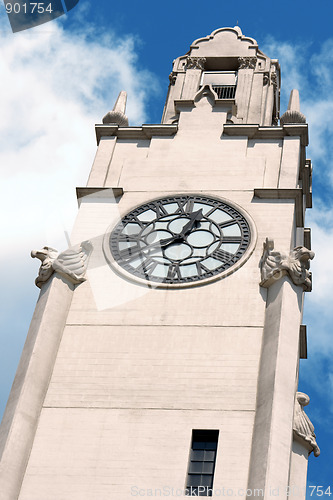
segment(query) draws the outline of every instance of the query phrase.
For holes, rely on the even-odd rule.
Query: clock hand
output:
[[[144,253],[153,249],[161,249],[166,247],[173,243],[181,243],[192,229],[196,222],[201,219],[203,215],[202,213],[202,209],[197,211],[190,214],[190,219],[185,225],[180,233],[165,239],[160,240],[155,243],[150,244],[130,252],[130,260],[137,258],[140,253]]]
[[[147,252],[145,251],[150,251],[155,249],[159,249],[167,247],[170,244],[175,242],[179,240],[179,236],[177,235],[166,239],[157,241],[157,242],[147,245],[146,246],[134,249],[135,250],[131,249],[130,248],[129,257],[125,260],[130,261],[137,258],[139,254],[144,254]]]
[[[203,217],[202,210],[202,209],[199,210],[190,214],[190,219],[185,225],[180,233],[174,236],[167,239],[161,240],[160,240],[159,244],[161,247],[165,247],[172,243],[180,242],[184,241],[185,237],[192,229],[194,227],[195,223]]]
[[[200,220],[203,216],[202,211],[202,209],[199,210],[191,213],[189,222],[184,226],[181,232],[178,236],[184,239],[187,234],[191,231],[194,226],[196,222],[196,221]]]

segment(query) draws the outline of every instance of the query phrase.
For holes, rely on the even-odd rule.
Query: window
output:
[[[203,72],[200,85],[201,87],[207,84],[211,85],[213,90],[217,93],[219,99],[234,99],[235,95],[237,80],[237,72],[233,71],[211,71],[207,72]]]
[[[192,440],[187,478],[186,487],[186,495],[191,496],[212,496],[212,491],[216,456],[219,430],[192,430]]]

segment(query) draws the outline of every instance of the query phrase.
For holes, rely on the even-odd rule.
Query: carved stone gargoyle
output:
[[[30,253],[32,257],[41,260],[41,264],[38,276],[35,281],[37,287],[41,288],[42,284],[48,281],[48,280],[55,271],[67,279],[74,284],[78,284],[86,280],[85,276],[88,259],[92,250],[92,245],[88,240],[75,247],[71,247],[59,254],[58,251],[53,248],[45,246],[40,250],[34,250]]]
[[[294,435],[303,440],[308,444],[310,449],[309,455],[313,450],[314,456],[318,457],[320,454],[320,450],[316,441],[316,436],[314,432],[314,427],[308,416],[306,414],[303,407],[308,405],[310,400],[309,396],[301,392],[297,392],[296,394],[294,415],[293,430]]]
[[[309,261],[314,258],[314,252],[304,247],[300,246],[293,249],[288,255],[274,250],[274,241],[267,238],[263,246],[263,253],[260,261],[261,279],[260,286],[267,288],[283,276],[288,275],[295,285],[302,286],[304,291],[311,291],[312,285],[311,272],[309,271],[310,263]]]

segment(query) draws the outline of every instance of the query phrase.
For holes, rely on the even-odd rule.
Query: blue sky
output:
[[[331,259],[333,240],[333,120],[333,5],[327,1],[313,3],[296,0],[277,3],[259,0],[252,2],[241,0],[237,2],[170,0],[164,3],[150,0],[120,2],[82,0],[68,15],[36,28],[15,34],[11,32],[4,6],[0,3],[0,164],[3,192],[1,199],[2,236],[1,255],[1,304],[6,305],[1,312],[0,355],[0,416],[4,409],[38,294],[34,282],[39,263],[30,259],[30,250],[47,244],[60,250],[67,247],[64,231],[70,232],[76,210],[75,187],[85,185],[96,149],[94,127],[111,108],[119,91],[125,89],[129,93],[127,113],[131,124],[158,123],[161,117],[173,59],[187,52],[192,41],[224,26],[233,26],[238,22],[244,34],[256,39],[260,47],[270,58],[279,58],[282,71],[281,115],[286,108],[290,90],[297,87],[300,91],[301,109],[308,119],[310,130],[310,146],[306,155],[312,159],[314,168],[314,208],[308,211],[306,224],[312,227],[312,244],[317,256],[312,265],[314,288],[312,293],[306,295],[304,323],[308,325],[308,360],[301,360],[300,390],[309,394],[311,401],[307,411],[315,426],[321,453],[319,458],[310,457],[308,483],[333,488],[332,476],[333,452],[332,400],[333,378],[332,304],[333,288],[329,264]]]

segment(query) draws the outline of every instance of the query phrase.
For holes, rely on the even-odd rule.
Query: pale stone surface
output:
[[[297,386],[298,366],[299,328],[302,310],[302,288],[291,283],[287,277],[283,277],[268,288],[266,315],[258,382],[257,405],[253,437],[248,487],[252,490],[259,487],[263,492],[260,498],[274,498],[274,490],[278,489],[282,495],[287,491],[289,474],[289,464],[291,449],[295,391]]]
[[[282,156],[279,179],[278,188],[291,188],[298,187],[299,168],[300,156],[300,143],[292,137],[285,137],[283,143],[283,147]]]
[[[300,499],[304,499],[306,496],[307,470],[308,468],[308,458],[309,450],[304,446],[304,442],[302,443],[294,439],[293,441],[290,467],[289,492],[289,496],[293,498]]]
[[[118,139],[116,145],[112,158],[112,168],[110,164],[110,166],[107,173],[105,182],[105,186],[112,187],[118,186],[119,181],[119,177],[121,173],[123,165],[124,160],[128,158],[135,158],[138,160],[143,160],[147,157],[150,140],[144,140]]]
[[[185,327],[127,326],[84,326],[68,326],[65,332],[45,402],[45,406],[66,407],[80,407],[83,398],[87,407],[168,408],[224,410],[254,410],[255,402],[262,329],[258,328]],[[140,344],[135,343],[140,337]]]
[[[131,498],[131,488],[151,489],[167,487],[171,489],[183,491],[187,469],[188,457],[192,428],[220,429],[219,441],[220,445],[217,456],[214,484],[215,489],[232,488],[236,491],[246,488],[247,472],[251,442],[250,437],[253,424],[253,412],[227,412],[172,410],[133,410],[79,409],[45,408],[41,416],[36,442],[19,499],[24,500],[66,500],[70,497],[85,500],[97,499],[106,500],[113,498],[124,500]],[[52,473],[52,488],[48,480]]]
[[[102,137],[96,154],[90,175],[88,181],[87,186],[94,186],[103,187],[105,183],[116,143],[116,137]]]

